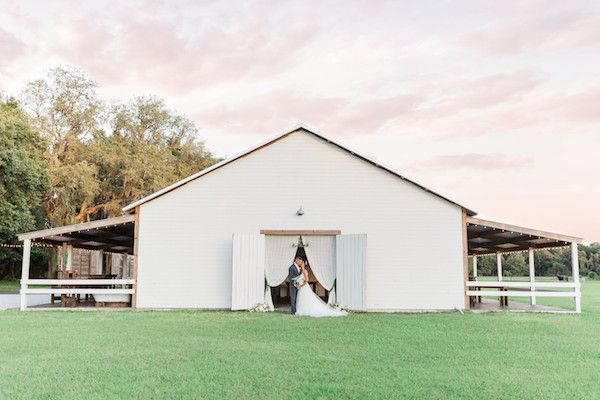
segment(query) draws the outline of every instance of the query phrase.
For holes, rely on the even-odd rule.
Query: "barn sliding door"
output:
[[[337,303],[342,307],[358,311],[366,309],[366,264],[367,234],[353,234],[349,235],[336,235],[336,268],[337,272],[336,283],[336,287]]]
[[[231,310],[247,310],[264,301],[265,273],[265,242],[264,235],[254,234],[233,234],[233,241],[232,268],[232,292]]]

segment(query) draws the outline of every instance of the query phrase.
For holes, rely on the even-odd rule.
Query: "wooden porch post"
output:
[[[66,257],[67,255],[66,264],[66,270],[70,272],[72,271],[73,265],[73,246],[71,245],[67,245],[66,248]]]
[[[101,248],[101,250],[99,250],[97,254],[98,264],[99,271],[98,274],[104,274],[104,252]]]
[[[498,280],[500,283],[503,279],[502,278],[502,254],[499,252],[496,253],[497,263],[497,270]]]
[[[535,268],[534,253],[534,249],[529,247],[528,251],[529,257],[529,273],[530,283],[532,284],[531,289],[531,291],[535,291]],[[536,298],[537,297],[533,296],[530,299],[530,304],[532,305],[536,305],[537,303]]]
[[[467,220],[467,216],[466,211],[464,208],[462,211],[462,230],[463,252],[463,267],[464,299],[464,309],[469,310],[470,308],[470,299],[467,293],[468,289],[467,285],[468,277],[468,243]]]
[[[581,313],[581,308],[580,285],[579,270],[578,249],[578,245],[574,241],[571,245],[571,250],[572,270],[573,280],[575,284],[575,313]]]
[[[61,272],[59,275],[59,278],[63,278],[65,277],[66,265],[65,255],[67,254],[67,244],[63,243],[60,250],[60,255],[59,268]]]
[[[28,287],[30,261],[31,239],[25,239],[23,243],[22,271],[21,278],[20,304],[20,308],[23,312],[27,307],[27,296],[26,292]]]
[[[133,254],[134,258],[133,275],[134,282],[132,286],[133,290],[131,302],[131,306],[133,309],[137,309],[138,289],[138,264],[139,242],[139,232],[140,210],[139,206],[135,208],[134,233],[134,245]]]
[[[475,279],[476,281],[478,276],[477,265],[478,258],[477,255],[473,255],[472,257],[473,267],[473,275]]]

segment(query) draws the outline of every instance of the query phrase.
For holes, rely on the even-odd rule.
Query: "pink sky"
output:
[[[168,105],[195,120],[208,147],[221,156],[231,155],[269,136],[301,123],[356,148],[409,177],[477,211],[481,217],[583,237],[588,241],[600,241],[600,7],[588,1],[416,2],[403,1],[236,2],[186,1],[160,2],[3,1],[0,5],[0,92],[17,95],[25,82],[44,76],[46,69],[66,63],[81,68],[97,81],[106,100],[152,93],[165,98]]]

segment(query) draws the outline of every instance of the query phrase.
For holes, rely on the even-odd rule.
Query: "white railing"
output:
[[[25,283],[28,285],[65,285],[80,286],[87,285],[85,286],[112,285],[130,285],[134,284],[135,280],[133,279],[87,279],[81,278],[83,279],[29,279],[25,281],[22,280],[21,283]]]
[[[133,286],[136,280],[132,279],[22,279],[20,292],[21,296],[21,309],[26,308],[26,295],[33,294],[67,295],[88,294],[134,294]],[[33,288],[29,286],[39,286],[41,285],[50,287],[37,288]],[[122,287],[114,287],[116,286],[124,286]]]
[[[466,285],[468,289],[465,295],[479,297],[484,296],[507,297],[505,296],[538,297],[565,297],[580,298],[580,282],[536,282],[514,281],[467,281]],[[558,289],[573,289],[568,291],[536,290],[541,288]],[[511,290],[511,288],[516,289],[523,289],[521,290]],[[482,290],[480,289],[491,289],[491,290]],[[495,288],[503,290],[493,290]]]
[[[503,297],[507,296],[516,297],[560,297],[580,297],[580,293],[563,291],[533,291],[505,290],[501,291],[487,290],[469,290],[466,292],[468,296],[484,297],[482,296],[492,296],[496,297],[500,296]]]
[[[467,281],[466,284],[467,287],[504,287],[527,288],[543,287],[548,288],[579,288],[581,284],[574,282],[548,282],[538,281],[534,282],[524,281]]]

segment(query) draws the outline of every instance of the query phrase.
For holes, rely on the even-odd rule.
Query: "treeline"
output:
[[[5,246],[17,244],[17,233],[120,215],[123,206],[207,167],[218,161],[198,138],[198,129],[192,121],[167,108],[163,100],[153,96],[143,96],[121,101],[107,102],[99,97],[96,83],[74,67],[51,69],[46,78],[27,83],[22,93],[16,97],[0,96],[0,278],[17,276],[20,270],[20,250]],[[45,252],[37,248],[33,255],[33,266],[44,262]]]
[[[539,250],[534,253],[534,263],[536,276],[558,276],[556,275],[569,276],[572,274],[571,257],[571,248],[560,248],[558,249]],[[594,243],[590,245],[578,245],[580,276],[586,277],[590,279],[598,279],[600,275],[600,243]],[[503,276],[529,276],[528,254],[525,252],[503,254],[502,264]],[[478,256],[477,268],[479,276],[497,276],[496,255],[490,256]]]

